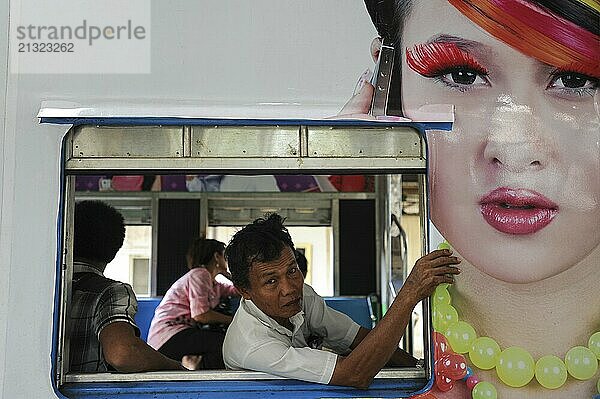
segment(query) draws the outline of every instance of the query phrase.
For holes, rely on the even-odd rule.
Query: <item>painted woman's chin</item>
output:
[[[497,280],[511,284],[529,284],[545,280],[560,274],[563,270],[559,270],[552,272],[527,269],[515,268],[514,264],[509,265],[498,265],[487,270],[479,268],[477,269]]]
[[[567,256],[562,257],[557,253],[553,253],[545,248],[528,248],[523,245],[519,247],[510,247],[509,245],[475,246],[459,241],[452,245],[456,252],[470,265],[482,273],[502,282],[513,284],[530,284],[550,279],[576,266],[586,255],[577,254],[577,257]]]

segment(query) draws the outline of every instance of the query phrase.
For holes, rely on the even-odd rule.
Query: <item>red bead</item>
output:
[[[445,376],[453,380],[459,380],[463,378],[466,374],[467,370],[466,362],[464,356],[457,354],[451,354],[444,357],[445,359],[443,368],[441,369],[441,373]]]
[[[473,375],[466,380],[466,384],[469,390],[473,390],[474,387],[480,382],[477,376]]]
[[[438,389],[443,392],[447,392],[453,388],[454,384],[452,380],[446,377],[442,376],[437,376],[435,380],[435,384]]]
[[[450,354],[444,354],[440,356],[441,357],[435,359],[434,366],[434,372],[436,376],[445,376],[447,368],[450,366],[451,362],[450,358]]]
[[[434,357],[436,360],[442,357],[443,354],[451,352],[450,351],[448,341],[444,335],[436,331],[433,332],[434,344]]]

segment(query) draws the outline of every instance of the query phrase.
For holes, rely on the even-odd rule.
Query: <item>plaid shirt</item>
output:
[[[139,336],[139,329],[135,324],[134,317],[137,311],[137,301],[134,293],[130,285],[106,278],[99,270],[88,264],[80,262],[75,262],[72,284],[72,298],[70,324],[70,372],[104,372],[114,370],[105,360],[99,341],[99,335],[103,328],[114,322],[127,322],[135,329],[135,333]]]

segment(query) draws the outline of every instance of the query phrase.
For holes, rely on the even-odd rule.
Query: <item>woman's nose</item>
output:
[[[516,104],[509,99],[500,102],[493,115],[483,155],[486,161],[493,167],[506,171],[516,173],[541,170],[547,167],[552,152],[551,147],[544,136],[541,118],[534,113],[531,107],[523,104]]]
[[[512,142],[493,140],[489,140],[484,151],[484,156],[491,165],[504,170],[517,173],[529,171],[536,171],[544,169],[547,165],[547,157],[544,153],[544,149],[538,143],[523,141],[510,141]]]

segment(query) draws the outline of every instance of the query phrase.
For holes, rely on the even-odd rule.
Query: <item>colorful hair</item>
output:
[[[574,0],[527,2],[523,0],[448,0],[452,5],[473,22],[498,39],[527,55],[560,69],[574,71],[595,77],[600,77],[600,37],[598,36],[599,6],[598,2],[593,0]]]

